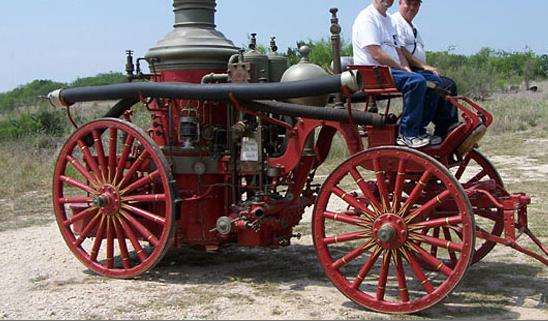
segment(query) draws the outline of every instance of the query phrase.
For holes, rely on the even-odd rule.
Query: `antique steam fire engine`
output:
[[[301,47],[302,62],[289,68],[286,56],[279,54],[273,37],[269,55],[259,52],[255,33],[247,52],[240,51],[214,27],[215,0],[174,0],[176,27],[135,65],[131,51],[127,58],[128,83],[95,87],[60,89],[48,95],[51,104],[68,109],[77,102],[118,100],[105,117],[78,127],[62,148],[54,171],[53,200],[57,222],[68,247],[89,269],[101,275],[118,278],[133,278],[153,268],[170,247],[195,246],[212,252],[228,245],[273,247],[288,246],[306,207],[314,205],[312,235],[320,263],[332,283],[350,299],[372,310],[389,313],[411,313],[425,309],[444,299],[462,278],[469,265],[480,261],[499,242],[548,264],[546,249],[527,227],[527,207],[531,199],[523,194],[509,194],[495,168],[475,147],[493,120],[491,114],[467,97],[452,97],[438,89],[432,88],[460,110],[462,122],[441,145],[418,150],[396,147],[397,117],[388,107],[379,112],[374,102],[399,97],[388,68],[364,66],[341,67],[339,51],[339,28],[336,9],[332,9],[333,75],[308,61],[309,47]],[[351,156],[335,169],[321,186],[314,183],[315,170],[327,159],[335,134],[341,135]],[[132,123],[132,107],[141,102],[152,115],[147,131]],[[543,250],[541,255],[517,244],[517,235],[526,234]],[[149,64],[150,74],[142,73],[140,63],[144,60]]]

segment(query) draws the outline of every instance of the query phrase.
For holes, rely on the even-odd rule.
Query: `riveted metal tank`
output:
[[[278,47],[276,43],[276,38],[271,36],[270,47],[270,52],[268,56],[269,64],[270,82],[280,82],[284,73],[288,70],[288,58],[285,56],[278,53]]]
[[[325,77],[329,75],[323,68],[310,62],[309,57],[311,50],[311,48],[305,45],[299,48],[299,51],[302,57],[299,63],[290,67],[282,76],[281,82],[300,81]],[[323,107],[327,105],[329,99],[329,95],[324,95],[320,96],[296,98],[287,100],[291,103],[312,106],[316,106]]]
[[[154,67],[157,72],[180,70],[205,70],[224,71],[231,56],[238,53],[238,49],[234,46],[233,42],[229,40],[220,32],[216,30],[215,20],[216,0],[174,0],[173,4],[175,16],[174,30],[157,43],[145,56],[149,61],[156,60]]]
[[[268,56],[258,51],[257,42],[257,34],[252,32],[249,47],[250,50],[244,53],[244,61],[252,64],[251,81],[254,82],[269,82],[269,60]]]

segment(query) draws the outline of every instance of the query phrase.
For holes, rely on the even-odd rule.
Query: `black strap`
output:
[[[414,43],[414,48],[411,54],[414,55],[417,49],[417,44],[418,46],[417,40],[418,30],[414,27],[413,27]]]

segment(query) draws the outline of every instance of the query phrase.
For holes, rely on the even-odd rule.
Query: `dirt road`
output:
[[[54,224],[46,226],[7,231],[0,234],[4,245],[0,251],[0,285],[0,318],[46,319],[51,318],[117,318],[191,319],[198,318],[248,319],[293,319],[384,318],[388,317],[367,311],[350,302],[326,280],[316,260],[309,235],[289,248],[275,251],[230,249],[220,254],[208,254],[188,250],[170,255],[150,274],[140,280],[111,280],[91,275],[67,250]],[[462,284],[446,302],[418,315],[408,318],[477,317],[548,319],[545,303],[548,286],[547,270],[540,265],[502,248],[482,263],[471,268]]]

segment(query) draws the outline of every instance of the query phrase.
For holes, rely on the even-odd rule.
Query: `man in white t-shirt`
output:
[[[440,76],[436,68],[427,64],[426,59],[426,51],[424,42],[420,34],[413,21],[419,12],[422,0],[399,0],[399,11],[392,15],[392,18],[398,33],[398,40],[402,46],[402,50],[412,69],[417,72],[421,73],[427,80],[435,82],[440,87],[451,92],[452,96],[457,96],[457,88],[455,82],[449,78]],[[428,124],[431,120],[435,126],[434,136],[443,138],[448,135],[449,128],[458,123],[458,113],[455,107],[444,99],[437,95],[430,93],[426,98],[435,100],[435,107],[425,114],[423,124]]]
[[[354,56],[354,65],[381,65],[390,67],[396,86],[404,94],[404,107],[400,125],[400,132],[397,144],[415,148],[423,147],[431,143],[429,136],[425,135],[424,115],[430,113],[429,109],[434,107],[430,105],[425,105],[426,101],[427,86],[425,77],[420,74],[412,72],[404,53],[401,49],[399,44],[396,30],[391,18],[387,13],[388,8],[393,4],[395,0],[373,0],[371,4],[360,13],[354,23],[352,32]]]

